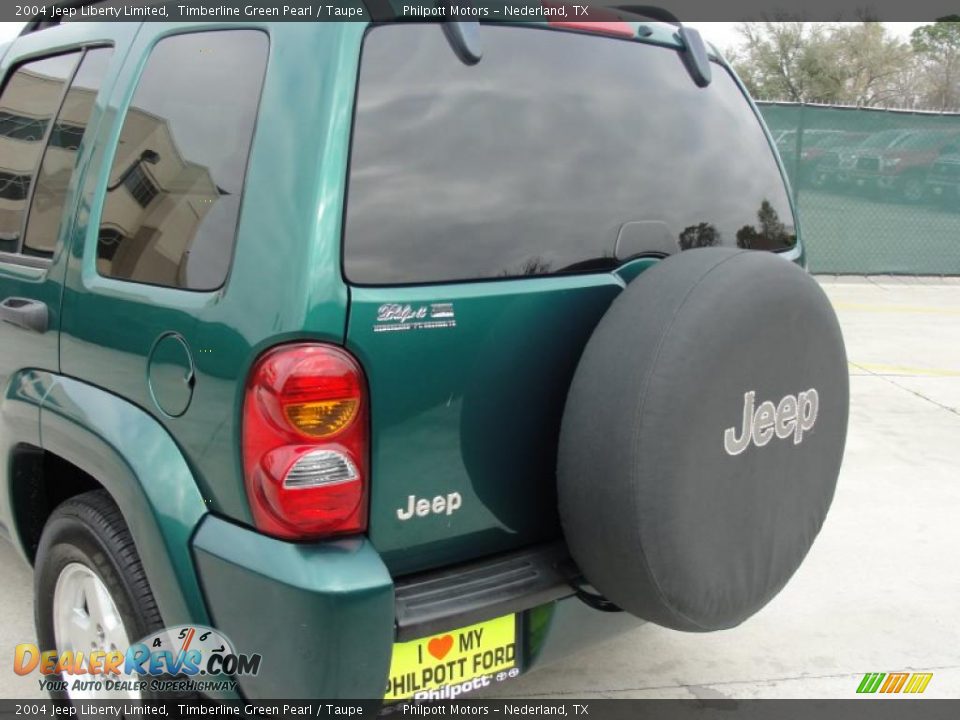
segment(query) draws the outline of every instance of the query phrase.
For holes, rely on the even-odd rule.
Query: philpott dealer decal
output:
[[[68,692],[73,694],[111,692],[120,694],[134,692],[183,692],[192,693],[235,690],[236,682],[225,676],[258,675],[262,659],[260,655],[237,653],[229,640],[217,630],[199,625],[171,627],[150,635],[124,649],[118,648],[83,650],[41,650],[33,643],[20,644],[15,647],[14,670],[19,676],[39,672],[40,690]]]
[[[376,320],[373,328],[374,332],[385,332],[436,329],[456,327],[456,322],[454,308],[452,303],[437,303],[418,305],[388,303],[382,305],[378,308]]]

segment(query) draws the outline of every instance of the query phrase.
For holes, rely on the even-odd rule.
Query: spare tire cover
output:
[[[735,626],[764,606],[795,573],[822,525],[833,495],[844,448],[848,411],[848,373],[842,335],[830,302],[814,280],[794,264],[768,252],[704,247],[665,259],[631,283],[609,308],[588,342],[572,382],[563,417],[558,460],[558,493],[564,533],[572,555],[588,583],[627,612],[665,626],[688,631],[711,631]]]

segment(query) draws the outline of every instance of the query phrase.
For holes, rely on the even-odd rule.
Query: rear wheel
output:
[[[125,653],[129,645],[162,626],[162,620],[128,529],[117,507],[104,490],[82,494],[65,502],[54,511],[46,525],[38,549],[35,571],[35,626],[41,650],[55,649],[59,652],[83,653],[86,658],[94,651]],[[65,674],[59,678],[67,682],[67,691],[50,693],[54,699],[80,700],[99,699],[141,700],[149,695],[135,690],[110,691],[89,681],[103,680],[103,676],[88,674]],[[117,680],[139,680],[138,676],[116,676]]]
[[[925,199],[926,193],[926,186],[924,178],[919,175],[910,175],[904,181],[902,191],[903,199],[910,203],[920,203]]]

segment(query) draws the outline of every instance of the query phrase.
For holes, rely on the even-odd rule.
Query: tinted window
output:
[[[45,257],[51,256],[57,239],[69,182],[75,165],[76,155],[94,106],[94,102],[106,72],[112,52],[108,47],[88,50],[84,56],[56,117],[38,174],[29,213],[29,217],[22,250],[24,254]]]
[[[715,64],[712,84],[704,90],[695,86],[676,51],[635,42],[540,29],[483,26],[484,58],[472,67],[459,62],[439,27],[421,24],[386,26],[372,30],[365,40],[360,75],[345,226],[345,269],[348,279],[357,283],[388,284],[544,274],[610,267],[614,256],[624,257],[655,248],[729,245],[780,250],[795,244],[792,214],[781,175],[759,122],[731,76]]]
[[[267,57],[267,37],[259,31],[238,30],[200,33],[170,37],[160,41],[151,53],[125,118],[104,201],[97,253],[99,273],[124,280],[195,290],[210,290],[222,286],[229,266],[238,218],[246,165]]]
[[[863,139],[859,145],[863,148],[875,149],[873,148],[883,149],[896,146],[907,138],[909,138],[909,133],[903,130],[897,129],[878,132]]]
[[[946,144],[957,137],[956,133],[929,131],[921,131],[909,136],[898,145],[899,148],[915,150],[923,150],[934,149]]]
[[[80,53],[76,52],[29,62],[19,67],[10,77],[0,96],[0,251],[16,253],[21,249],[21,235],[32,181],[43,150],[43,141],[49,125],[59,106],[66,83],[73,71]]]

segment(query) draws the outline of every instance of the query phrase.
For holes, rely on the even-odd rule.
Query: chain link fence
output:
[[[960,114],[871,109],[760,101],[759,106],[786,166],[798,207],[810,270],[815,273],[960,275]]]

